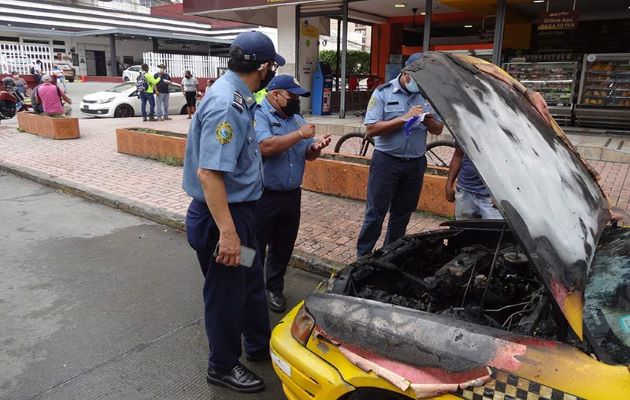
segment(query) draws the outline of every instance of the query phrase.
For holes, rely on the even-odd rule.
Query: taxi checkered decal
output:
[[[463,399],[472,400],[585,400],[581,398],[535,382],[499,371],[494,373],[495,377],[484,386],[472,387],[464,389],[459,389],[455,394]]]

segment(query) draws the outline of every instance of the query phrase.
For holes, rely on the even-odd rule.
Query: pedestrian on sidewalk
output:
[[[242,335],[247,360],[253,361],[269,361],[270,322],[265,294],[264,274],[260,257],[256,254],[250,267],[241,266],[241,246],[257,249],[255,204],[262,194],[262,162],[254,128],[255,101],[253,93],[268,85],[279,65],[284,65],[285,61],[276,51],[270,38],[258,31],[242,32],[235,38],[229,51],[228,71],[218,79],[202,100],[189,129],[184,165],[183,188],[193,199],[187,212],[186,223],[188,240],[197,255],[205,281],[203,289],[205,325],[210,349],[206,379],[211,384],[223,386],[239,392],[254,393],[264,389],[264,380],[240,363]]]
[[[444,126],[428,103],[420,93],[420,89],[409,73],[404,69],[397,77],[381,86],[374,92],[368,104],[364,121],[368,134],[375,139],[375,150],[371,160],[368,182],[366,208],[364,220],[357,243],[357,256],[361,257],[372,252],[376,243],[380,236],[385,216],[389,212],[389,219],[384,246],[404,236],[412,213],[416,208],[420,195],[427,162],[425,155],[427,132],[437,135],[441,134]],[[422,53],[415,53],[407,60],[405,67],[422,58]]]
[[[256,208],[257,235],[261,260],[265,268],[267,296],[269,308],[276,313],[284,312],[286,308],[286,300],[283,294],[285,273],[293,251],[299,228],[301,203],[301,188],[306,160],[314,161],[331,142],[330,135],[326,135],[322,140],[314,141],[315,126],[307,123],[300,114],[300,97],[309,97],[310,93],[299,85],[292,75],[279,75],[274,78],[267,87],[267,94],[257,106],[255,115],[257,140],[263,160],[264,190]]]
[[[149,115],[149,121],[156,121],[154,116],[155,110],[155,101],[154,94],[156,85],[159,81],[159,78],[156,79],[153,74],[149,73],[149,68],[147,64],[141,64],[141,72],[136,81],[137,91],[141,101],[141,110],[143,121],[147,121],[146,106],[148,102],[150,106]]]
[[[191,71],[185,71],[185,75],[182,81],[182,90],[185,96],[187,107],[188,116],[187,119],[191,119],[196,110],[196,105],[199,88],[199,83],[197,79],[192,75]]]
[[[158,64],[158,72],[153,76],[157,80],[156,87],[157,117],[158,120],[171,120],[168,115],[169,106],[170,90],[170,85],[177,85],[171,81],[171,77],[166,71],[166,66],[163,64]]]
[[[469,157],[462,151],[460,147],[456,147],[455,151],[450,163],[447,181],[445,189],[445,195],[448,202],[455,202],[455,212],[457,220],[486,219],[502,219],[501,214],[495,206],[493,198],[482,180]]]
[[[60,69],[58,65],[54,65],[52,69],[52,75],[56,78],[56,82],[57,86],[60,82],[63,86],[64,93],[67,92],[67,88],[64,75],[62,70]]]
[[[42,82],[42,78],[43,68],[41,60],[36,60],[36,61],[32,63],[30,68],[30,72],[35,78],[37,84],[39,84]]]
[[[72,102],[61,90],[58,86],[52,83],[52,77],[47,74],[41,77],[42,84],[37,87],[36,95],[38,99],[37,102],[41,104],[44,114],[51,116],[70,116],[72,110],[70,106]],[[65,100],[65,104],[61,103]]]

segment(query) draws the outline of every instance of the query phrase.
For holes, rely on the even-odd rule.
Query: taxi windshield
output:
[[[591,267],[591,272],[586,285],[584,315],[586,327],[592,336],[594,341],[593,345],[601,349],[603,361],[613,364],[630,365],[630,229],[608,229],[603,233]]]

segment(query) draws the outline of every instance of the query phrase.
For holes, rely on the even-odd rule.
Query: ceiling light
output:
[[[474,26],[472,25],[468,24],[463,26],[466,28],[471,28]]]
[[[425,16],[426,14],[426,12],[421,12],[421,15]]]
[[[406,7],[406,4],[402,3],[397,3],[399,4],[394,4],[394,7],[397,8],[402,8]]]
[[[547,0],[533,0],[534,3],[543,3]]]

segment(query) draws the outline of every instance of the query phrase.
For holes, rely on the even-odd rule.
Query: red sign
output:
[[[577,26],[578,16],[576,11],[564,11],[560,12],[549,12],[543,13],[539,19],[538,28],[539,31],[556,30],[571,30],[576,29]]]

